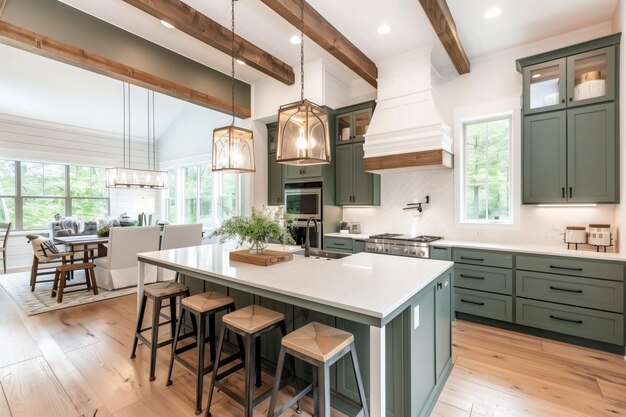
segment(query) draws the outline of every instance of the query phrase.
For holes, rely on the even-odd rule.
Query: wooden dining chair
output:
[[[3,273],[6,274],[7,266],[6,267],[7,257],[7,245],[8,239],[10,232],[11,226],[11,222],[7,223],[0,223],[0,255],[3,262]]]
[[[69,262],[73,262],[73,253],[68,250],[63,246],[55,246],[56,254],[49,246],[50,240],[41,236],[27,235],[26,237],[32,246],[33,252],[33,261],[31,269],[31,277],[30,281],[31,291],[34,291],[36,284],[44,282],[53,282],[54,278],[50,279],[38,280],[38,276],[52,275],[53,277],[56,271],[56,267]]]

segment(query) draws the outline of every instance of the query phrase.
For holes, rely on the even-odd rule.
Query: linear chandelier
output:
[[[235,0],[231,0],[231,76],[232,82],[231,89],[232,111],[232,120],[231,125],[214,129],[213,133],[212,156],[212,171],[217,172],[246,173],[256,173],[253,134],[251,130],[246,129],[235,126],[235,27],[235,11],[234,6]]]
[[[301,101],[281,106],[278,113],[278,140],[276,161],[280,163],[290,165],[314,165],[329,164],[331,160],[328,118],[328,112],[322,107],[304,99],[304,0],[301,0],[300,5],[301,31],[300,35],[301,39],[300,61],[301,77]]]
[[[168,180],[168,176],[167,172],[156,170],[156,141],[154,91],[150,96],[150,90],[147,90],[148,128],[147,135],[148,143],[147,156],[148,168],[147,170],[131,168],[131,97],[130,84],[123,83],[123,159],[123,167],[106,169],[107,188],[130,188],[153,189],[162,189],[167,188]],[[126,155],[126,128],[128,125],[128,165]],[[152,153],[151,150],[151,135],[152,137]]]

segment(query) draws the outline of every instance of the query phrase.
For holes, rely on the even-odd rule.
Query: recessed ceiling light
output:
[[[247,64],[243,61],[239,59],[236,59],[236,62],[240,65],[245,65]]]
[[[385,23],[378,27],[377,32],[379,34],[385,34],[389,33],[391,29],[389,25]]]
[[[500,9],[496,7],[492,7],[485,12],[484,17],[486,19],[492,19],[500,15],[501,14],[501,10]]]
[[[533,74],[532,77],[534,79],[541,77],[543,75],[540,73],[536,73],[538,74]]]
[[[300,36],[296,35],[292,36],[289,40],[291,44],[298,45],[300,44],[302,40],[301,40]]]
[[[175,27],[170,23],[164,20],[160,20],[161,24],[165,27],[169,29],[174,29]]]

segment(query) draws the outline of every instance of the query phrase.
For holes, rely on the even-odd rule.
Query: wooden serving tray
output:
[[[232,251],[228,254],[231,261],[236,261],[248,263],[260,266],[267,266],[279,263],[293,260],[293,254],[289,252],[266,250],[261,254],[253,254],[249,253],[249,250],[241,250],[237,251]]]

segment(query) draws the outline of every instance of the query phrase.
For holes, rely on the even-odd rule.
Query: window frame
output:
[[[455,154],[454,181],[454,219],[455,227],[461,229],[490,230],[521,230],[521,105],[519,96],[509,96],[501,99],[470,106],[461,106],[454,109],[454,142]],[[465,151],[465,125],[482,121],[486,122],[506,118],[510,118],[509,172],[509,202],[510,208],[509,215],[510,219],[506,222],[501,220],[485,221],[468,221],[465,217],[465,162],[466,158]]]
[[[72,216],[73,200],[106,200],[107,212],[110,213],[111,209],[111,194],[109,189],[107,189],[107,197],[87,197],[83,196],[77,197],[71,195],[70,167],[81,167],[105,169],[105,167],[93,165],[77,164],[67,164],[55,162],[30,160],[2,159],[7,161],[11,161],[15,163],[15,196],[5,195],[0,196],[2,198],[13,198],[15,201],[15,224],[13,230],[17,232],[43,230],[46,226],[42,228],[34,228],[24,229],[24,199],[55,199],[64,200],[64,216],[68,217]],[[22,163],[61,165],[64,167],[64,177],[65,186],[64,195],[60,196],[30,195],[22,195],[22,174],[21,176]],[[49,221],[51,221],[55,218],[52,216]]]

